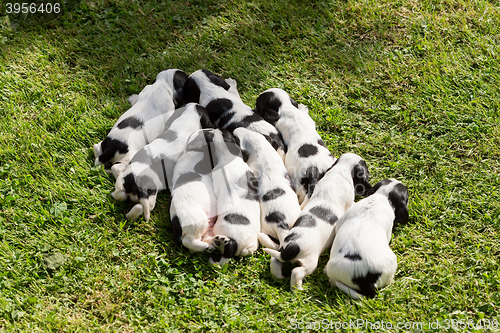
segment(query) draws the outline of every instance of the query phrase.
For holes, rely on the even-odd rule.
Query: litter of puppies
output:
[[[306,106],[298,103],[282,89],[271,88],[259,95],[254,109],[244,104],[239,95],[235,79],[225,79],[203,68],[189,75],[178,69],[169,69],[159,73],[155,83],[144,88],[140,94],[129,96],[131,108],[120,117],[104,140],[93,146],[96,165],[104,164],[117,179],[112,198],[122,201],[129,200],[136,203],[126,215],[127,219],[135,219],[143,215],[147,222],[155,205],[158,192],[169,189],[171,193],[170,221],[175,244],[196,252],[220,251],[222,257],[217,262],[210,256],[210,262],[222,265],[235,256],[251,256],[260,244],[271,257],[270,270],[274,278],[283,278],[282,262],[290,262],[295,265],[291,274],[291,289],[302,289],[302,280],[316,270],[319,258],[328,248],[331,252],[329,261],[324,270],[331,284],[355,299],[376,296],[376,290],[391,284],[397,267],[397,259],[389,246],[393,225],[408,222],[408,189],[396,179],[385,179],[371,187],[367,163],[354,153],[344,153],[338,158],[331,154],[318,133]],[[355,203],[356,194],[365,198]]]

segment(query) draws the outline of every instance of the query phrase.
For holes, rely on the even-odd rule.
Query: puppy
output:
[[[306,205],[317,183],[323,176],[326,171],[335,161],[335,157],[331,155],[328,149],[317,132],[315,124],[311,117],[308,114],[307,107],[301,104],[300,107],[284,90],[273,88],[264,92],[257,98],[256,105],[256,112],[260,115],[267,121],[276,126],[282,136],[287,149],[285,160],[285,165],[294,184],[302,208]]]
[[[203,107],[194,103],[190,103],[185,106],[175,110],[166,125],[167,130],[151,143],[144,147],[136,154],[127,167],[117,178],[114,191],[111,195],[117,200],[124,201],[128,198],[134,202],[139,202],[126,215],[127,219],[135,219],[143,214],[146,221],[150,219],[150,212],[155,206],[157,192],[171,187],[174,166],[184,151],[190,135],[202,128],[213,128],[206,111]]]
[[[355,194],[364,195],[372,188],[368,182],[369,174],[367,166],[364,160],[356,154],[348,153],[340,156],[333,166],[317,184],[313,193],[308,203],[303,210],[278,250],[265,248],[264,251],[272,256],[271,265],[271,274],[277,278],[282,278],[280,261],[287,261],[300,265],[292,270],[291,279],[291,288],[302,289],[302,281],[304,277],[313,273],[317,266],[319,257],[325,250],[331,246],[333,239],[332,231],[338,219],[350,206],[354,204]]]
[[[336,285],[342,291],[355,299],[366,297],[373,298],[376,294],[376,290],[390,284],[394,276],[397,266],[397,258],[390,248],[389,244],[394,223],[407,223],[409,216],[407,207],[408,201],[408,192],[406,187],[400,182],[394,179],[385,179],[376,184],[373,188],[373,194],[351,206],[338,221],[335,227],[335,237],[332,247],[329,261],[325,269],[331,283]]]
[[[275,150],[279,153],[282,158],[285,156],[286,148],[278,131],[275,127],[265,121],[248,106],[243,103],[238,94],[233,91],[228,83],[219,76],[207,70],[198,70],[190,75],[187,80],[184,88],[185,100],[198,103],[206,108],[210,116],[212,123],[218,128],[224,128],[231,132],[238,127],[243,127],[263,135],[271,144]]]
[[[235,139],[231,133],[226,130],[214,130],[212,138],[207,139],[210,144],[215,167],[212,172],[212,176],[215,194],[217,201],[217,221],[213,227],[213,237],[205,239],[222,252],[222,257],[218,263],[222,265],[235,256],[248,256],[258,249],[258,235],[260,231],[260,213],[256,179],[251,170],[241,157],[240,150]],[[212,257],[209,262],[214,263]]]
[[[169,69],[159,73],[154,84],[146,86],[139,95],[133,95],[128,99],[131,104],[131,108],[122,115],[104,140],[93,146],[95,158],[95,165],[103,164],[110,166],[116,163],[120,163],[113,166],[112,169],[115,178],[121,173],[137,151],[153,140],[165,130],[165,123],[173,113],[175,108],[183,103],[183,94],[182,89],[188,76],[183,71],[175,69]]]
[[[289,230],[299,215],[301,211],[295,191],[292,187],[291,180],[280,156],[266,140],[262,135],[241,127],[235,129],[233,133],[239,140],[244,158],[252,170],[257,179],[261,215],[260,219],[261,231],[259,235],[259,241],[262,246],[270,248],[278,249],[278,245],[271,238],[277,239],[281,245]]]
[[[205,237],[213,226],[217,217],[217,209],[211,173],[213,167],[211,153],[205,139],[205,135],[213,135],[213,130],[202,130],[192,134],[187,144],[186,151],[179,159],[173,170],[173,181],[170,210],[171,224],[175,243],[179,246],[183,245],[193,252],[212,252],[215,248],[210,244],[204,241]]]

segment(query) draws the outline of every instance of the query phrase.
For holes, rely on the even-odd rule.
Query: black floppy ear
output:
[[[372,187],[368,181],[369,177],[369,173],[368,168],[365,161],[361,160],[353,167],[352,172],[352,176],[356,195],[366,196],[371,193]]]
[[[196,107],[198,114],[200,118],[200,124],[202,129],[210,128],[214,128],[214,125],[211,123],[210,118],[206,109],[200,105],[196,105]]]
[[[177,70],[174,75],[173,79],[174,91],[174,103],[176,107],[177,108],[182,106],[187,103],[185,101],[184,86],[188,78],[187,74],[180,70]]]
[[[263,109],[263,119],[272,124],[279,120],[280,115],[279,115],[278,111],[276,111],[267,107]]]
[[[218,75],[211,72],[207,70],[202,70],[203,72],[207,77],[213,84],[221,87],[226,90],[226,91],[230,89],[230,85],[223,79]]]
[[[250,155],[249,151],[243,149],[241,150],[242,156],[242,157],[245,163],[248,161]]]
[[[407,206],[409,197],[407,188],[402,184],[397,184],[391,192],[389,193],[388,198],[389,201],[394,210],[395,215],[394,224],[406,224],[409,219],[409,214]]]
[[[183,99],[183,103],[191,103],[189,102],[199,103],[200,95],[200,90],[197,84],[193,78],[189,77],[188,77],[182,89],[184,98]]]

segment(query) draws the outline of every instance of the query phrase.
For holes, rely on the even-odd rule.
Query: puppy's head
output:
[[[355,154],[351,153],[346,153],[341,155],[329,169],[333,168],[338,165],[342,165],[346,166],[350,168],[351,174],[356,195],[365,196],[369,195],[372,191],[372,187],[368,180],[369,178],[369,173],[368,168],[365,161],[359,156]]]
[[[245,128],[241,127],[234,129],[233,134],[239,143],[242,155],[244,161],[247,162],[250,156],[250,152],[252,151],[252,141],[256,142],[255,141],[255,137],[262,134],[253,132]]]
[[[277,88],[271,88],[260,94],[256,101],[255,112],[263,117],[267,121],[272,124],[275,124],[282,115],[282,106],[286,105],[290,105],[299,111],[299,106],[297,102],[290,97],[284,90]],[[301,110],[306,110],[307,113],[307,108],[301,108]]]
[[[184,85],[183,91],[185,103],[192,102],[199,103],[200,99],[201,90],[205,89],[210,86],[216,86],[221,88],[227,91],[230,87],[228,83],[218,75],[213,73],[206,69],[202,69],[195,72],[190,75],[187,79]]]
[[[222,129],[216,129],[213,134],[211,134],[205,137],[210,147],[214,161],[214,165],[221,167],[229,163],[236,158],[241,155],[241,149],[239,145],[239,139],[232,134],[228,130]]]
[[[407,208],[409,196],[408,191],[405,185],[398,181],[394,179],[384,179],[373,186],[371,193],[385,195],[388,199],[393,209],[395,214],[395,218],[394,223],[396,224],[400,223],[405,225],[409,219],[409,213]]]
[[[156,81],[162,81],[167,83],[172,90],[173,94],[174,103],[177,108],[187,103],[184,99],[184,93],[183,91],[185,83],[189,77],[183,71],[176,69],[168,69],[159,73],[156,78]]]

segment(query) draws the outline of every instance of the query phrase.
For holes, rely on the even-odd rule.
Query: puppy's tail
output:
[[[300,252],[300,248],[298,244],[291,242],[290,241],[285,248],[281,247],[277,250],[272,249],[268,248],[264,248],[263,250],[270,255],[275,258],[281,261],[281,262],[290,261],[294,259]]]
[[[284,261],[281,258],[281,252],[278,250],[273,249],[269,248],[263,248],[263,249],[266,253],[279,260],[282,262]]]
[[[360,291],[355,290],[344,284],[338,281],[335,282],[335,283],[338,288],[343,292],[348,295],[352,298],[357,300],[358,299],[364,298],[364,295],[360,294]]]

